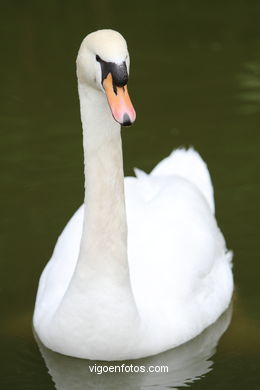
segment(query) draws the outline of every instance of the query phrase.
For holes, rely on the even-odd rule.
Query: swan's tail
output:
[[[214,203],[214,199],[213,188],[209,172],[207,166],[200,156],[193,148],[185,149],[180,149],[173,151],[169,156],[158,163],[151,173],[152,176],[168,176],[177,175],[183,177],[197,186],[206,199],[213,213],[215,208]]]

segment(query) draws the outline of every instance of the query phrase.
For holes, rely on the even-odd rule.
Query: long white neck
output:
[[[79,84],[80,107],[83,130],[84,162],[85,170],[85,209],[83,231],[77,268],[90,268],[104,274],[109,273],[110,277],[115,279],[128,278],[127,243],[127,230],[124,191],[124,181],[121,136],[120,125],[113,119],[105,96],[102,92]]]

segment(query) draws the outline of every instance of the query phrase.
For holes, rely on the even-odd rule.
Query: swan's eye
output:
[[[97,54],[96,56],[96,61],[100,62],[101,60],[101,59]]]

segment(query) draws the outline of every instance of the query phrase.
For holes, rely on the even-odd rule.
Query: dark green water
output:
[[[131,175],[134,165],[148,171],[174,148],[183,145],[193,145],[207,161],[214,183],[218,223],[225,235],[228,245],[234,252],[235,293],[232,322],[218,345],[216,354],[212,358],[213,370],[190,386],[195,389],[258,389],[260,352],[259,343],[260,305],[259,299],[260,145],[260,2],[256,1],[133,1],[124,2],[116,0],[82,1],[13,1],[1,3],[0,25],[1,37],[1,104],[0,109],[1,211],[0,310],[0,385],[1,389],[55,389],[31,332],[31,320],[39,276],[51,253],[57,237],[68,219],[83,200],[83,173],[81,128],[75,77],[75,59],[80,42],[86,34],[99,28],[109,27],[119,30],[127,39],[131,57],[131,73],[129,88],[138,116],[135,126],[123,130],[125,173]],[[94,383],[93,388],[109,388],[107,381]],[[130,375],[126,387],[139,388]],[[76,389],[89,388],[88,383]]]

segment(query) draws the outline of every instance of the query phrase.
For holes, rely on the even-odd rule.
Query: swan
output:
[[[124,178],[123,171],[121,136],[121,125],[130,126],[135,120],[136,114],[130,99],[127,88],[130,61],[126,41],[119,32],[107,29],[88,34],[81,44],[77,58],[77,73],[81,118],[83,129],[85,192],[84,204],[77,210],[64,229],[57,242],[52,256],[40,278],[33,318],[33,327],[38,337],[47,348],[62,354],[82,358],[105,360],[133,359],[153,355],[180,345],[193,338],[218,319],[228,306],[232,296],[233,284],[231,265],[232,253],[226,249],[225,241],[214,218],[214,204],[212,184],[207,167],[197,152],[191,148],[187,150],[178,149],[162,161],[148,174],[140,170],[135,170],[136,176]]]

